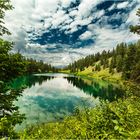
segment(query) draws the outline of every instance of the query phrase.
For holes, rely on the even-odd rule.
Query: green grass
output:
[[[109,68],[103,69],[103,66],[101,66],[101,70],[99,71],[93,71],[94,67],[95,66],[90,66],[87,68],[84,69],[86,70],[75,72],[76,73],[71,73],[70,70],[63,70],[59,72],[63,73],[72,74],[79,76],[90,78],[95,79],[100,79],[116,83],[121,83],[121,85],[124,81],[122,78],[122,73],[120,72],[121,73],[116,72],[116,71],[115,69],[113,74],[109,73]],[[99,61],[94,64],[97,65],[101,62]],[[111,58],[108,60],[111,61]]]
[[[96,79],[100,79],[109,81],[114,82],[122,82],[123,81],[121,77],[123,75],[120,73],[114,72],[114,74],[109,73],[109,68],[103,69],[100,70],[102,71],[92,71],[93,67],[92,68],[91,66],[87,68],[83,71],[77,73],[78,76],[85,76],[90,77]]]

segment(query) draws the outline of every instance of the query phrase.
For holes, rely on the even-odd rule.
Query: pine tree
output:
[[[134,25],[136,26],[131,25],[130,27],[130,31],[134,33],[140,34],[140,25]],[[137,16],[140,17],[140,7],[137,12]]]
[[[125,79],[130,79],[132,71],[136,63],[136,58],[135,60],[136,54],[136,49],[134,45],[130,45],[132,46],[129,46],[128,50],[127,55],[124,61],[123,76]]]
[[[123,59],[121,55],[118,55],[117,58],[116,68],[117,72],[121,72],[123,67]]]
[[[113,65],[114,65],[113,59],[112,58],[110,64],[109,69],[109,73],[114,73]]]
[[[0,0],[0,36],[4,36],[2,35],[6,34],[10,35],[11,34],[7,28],[3,26],[4,23],[3,19],[4,21],[5,11],[10,10],[13,8],[11,4],[10,5],[10,0]]]

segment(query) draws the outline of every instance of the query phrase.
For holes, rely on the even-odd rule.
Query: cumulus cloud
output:
[[[75,0],[61,0],[62,6],[62,7],[67,8],[69,7],[71,3],[75,3],[77,1]]]
[[[85,18],[89,16],[91,12],[92,9],[96,7],[95,6],[99,3],[100,3],[99,0],[90,0],[86,1],[88,0],[83,0],[79,6],[78,9],[78,18]]]
[[[129,3],[128,1],[120,3],[117,5],[118,10],[119,9],[126,8]]]
[[[114,8],[115,10],[116,4],[113,4],[112,6],[108,8],[109,11],[113,10]]]
[[[138,39],[139,39],[137,35],[134,35],[129,32],[129,30],[123,30],[119,29],[121,30],[115,29],[114,30],[107,28],[100,28],[96,26],[95,28],[94,26],[94,31],[97,36],[96,40],[97,38],[97,40],[95,44],[95,46],[98,46],[96,47],[101,46],[99,47],[103,49],[101,50],[105,49],[109,49],[112,48],[116,46],[116,44],[118,44],[122,42],[131,43],[129,42],[136,41]]]
[[[36,59],[41,60],[41,59],[54,65],[58,65],[67,64],[86,55],[100,51],[104,49],[109,49],[115,47],[116,44],[124,41],[129,42],[139,39],[137,36],[130,33],[128,27],[131,24],[138,24],[138,18],[135,11],[139,8],[140,0],[130,1],[112,1],[105,4],[109,4],[108,8],[103,4],[107,0],[51,0],[53,1],[47,0],[11,0],[13,5],[15,9],[6,13],[6,25],[12,33],[10,40],[16,41],[15,50],[16,51],[20,50],[24,55],[28,57],[32,57]]]
[[[82,40],[92,39],[91,38],[93,34],[89,31],[86,31],[86,32],[82,34],[79,38]]]

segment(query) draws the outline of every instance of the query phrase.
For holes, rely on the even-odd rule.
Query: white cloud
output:
[[[99,3],[102,1],[99,2],[99,0],[82,0],[82,1],[78,8],[78,14],[79,18],[85,18],[89,16],[91,12],[91,11],[93,8],[94,7]]]
[[[131,25],[135,24],[138,24],[139,23],[139,19],[137,15],[136,14],[137,11],[140,6],[138,5],[139,6],[135,6],[137,7],[133,9],[130,13],[128,18],[126,22],[128,24],[133,24]]]
[[[68,29],[70,30],[65,32],[68,33],[72,33],[78,30],[78,26],[84,26],[90,24],[93,18],[94,17],[89,16],[91,17],[89,17],[85,19],[80,19],[76,17],[74,21],[72,22],[67,26],[66,25],[67,29],[66,27],[67,31]]]
[[[93,31],[94,31],[94,24],[89,24],[88,26],[88,30]]]
[[[116,4],[113,4],[108,10],[110,11],[114,9],[116,6]]]
[[[12,0],[12,4],[14,5],[15,9],[12,11],[7,12],[5,20],[6,22],[6,26],[11,30],[12,34],[11,38],[16,42],[15,51],[21,48],[25,51],[23,51],[26,56],[44,60],[44,61],[52,63],[54,65],[58,65],[67,64],[82,57],[95,52],[114,47],[118,43],[125,41],[127,42],[136,40],[138,37],[130,33],[125,29],[127,24],[134,24],[138,23],[138,18],[135,14],[137,9],[138,9],[139,5],[130,12],[128,19],[126,15],[121,14],[117,14],[112,16],[105,16],[105,10],[96,10],[98,4],[106,0],[80,0],[80,5],[72,9],[68,9],[71,13],[67,13],[63,8],[68,8],[71,4],[76,2],[76,0],[17,0]],[[63,47],[61,52],[55,52],[51,53],[45,48],[55,48],[57,44],[49,44],[45,45],[33,44],[29,42],[29,39],[36,39],[44,33],[54,28],[60,31],[64,31],[68,36],[75,32],[79,30],[79,26],[87,26],[87,30],[81,35],[79,37],[81,40],[81,42],[88,39],[94,39],[95,37],[95,42],[94,46],[84,46],[84,48],[75,49],[71,47],[66,44],[62,44]],[[126,1],[119,4],[114,4],[107,10],[112,10],[117,7],[118,9],[127,8],[131,8],[133,4],[137,2],[140,3],[140,0],[135,1],[131,2]],[[110,20],[114,20],[122,18],[122,16],[126,19],[122,25],[116,29],[112,29],[108,22]],[[96,18],[101,19],[96,23],[92,24],[92,20]],[[24,31],[33,32],[25,34],[27,33]],[[103,27],[101,29],[100,23]],[[37,35],[33,35],[34,32]],[[47,35],[46,38],[50,38]]]
[[[77,1],[75,0],[61,0],[62,6],[66,8],[70,6],[71,3],[75,3]]]
[[[96,19],[97,18],[99,18],[105,14],[105,11],[103,10],[100,11],[95,14]]]
[[[129,3],[128,0],[127,2],[119,3],[117,6],[118,10],[119,9],[127,8],[127,7]]]
[[[133,34],[129,32],[129,28],[128,30],[114,29],[115,30],[104,28],[100,28],[96,26],[95,25],[94,30],[97,33],[95,33],[97,36],[95,46],[100,46],[100,48],[107,49],[107,48],[109,49],[116,46],[118,44],[122,42],[128,42],[126,43],[138,40],[139,37],[137,35],[133,35]]]
[[[91,31],[86,31],[86,32],[82,34],[79,38],[82,40],[92,39],[91,38],[93,33],[89,32]]]
[[[66,26],[65,29],[70,30],[69,33],[75,32],[77,30],[77,26],[79,25],[84,26],[82,25],[87,25],[92,21],[93,17],[87,17],[91,12],[91,11],[96,5],[96,4],[100,2],[97,0],[82,0],[80,4],[77,8],[77,9],[72,10],[69,14],[66,14],[62,9],[62,7],[69,7],[71,3],[75,3],[77,1],[75,0],[52,0],[54,1],[46,0],[29,0],[27,1],[23,0],[17,1],[19,0],[12,0],[12,4],[13,4],[15,8],[13,11],[7,12],[6,17],[6,24],[8,28],[10,28],[12,33],[15,32],[15,28],[17,30],[24,25],[25,29],[31,29],[31,27],[36,29],[37,30],[42,28],[47,29],[51,27],[52,28],[56,28],[61,24],[65,25],[68,24],[70,25],[68,26]],[[44,20],[44,25],[39,21]],[[75,17],[74,20],[74,21],[69,17]],[[100,17],[100,14],[103,14],[101,11],[99,15]],[[24,11],[23,9],[24,7]]]
[[[73,16],[72,17],[77,15],[78,11],[79,10],[74,10],[70,12],[69,15],[69,16]]]
[[[65,14],[65,12],[61,10],[59,10],[58,12],[57,10],[57,14],[56,12],[52,17],[52,22],[51,20],[52,28],[56,28],[61,24],[66,21],[69,20],[69,16]]]

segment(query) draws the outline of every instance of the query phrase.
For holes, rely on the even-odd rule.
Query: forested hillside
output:
[[[116,49],[114,49],[111,51],[105,51],[105,49],[102,53],[98,53],[94,55],[87,56],[87,57],[74,62],[74,63],[71,64],[66,68],[71,70],[71,72],[75,72],[82,71],[90,66],[92,66],[92,71],[99,71],[103,69],[109,68],[109,72],[112,74],[115,72],[122,72],[122,77],[127,80],[128,79],[134,80],[138,82],[140,82],[140,41],[139,41],[136,43],[130,44],[128,45],[124,43],[117,45]]]

